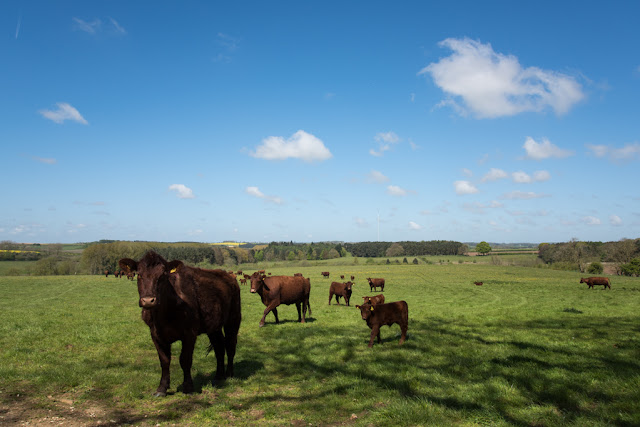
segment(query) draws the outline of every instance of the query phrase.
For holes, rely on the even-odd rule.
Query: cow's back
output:
[[[282,304],[292,304],[298,302],[302,302],[310,295],[310,283],[309,279],[303,277],[285,276],[272,276],[264,279],[266,286],[270,289],[269,294],[270,294],[277,289],[279,290],[280,302]]]
[[[375,314],[374,319],[381,325],[390,325],[394,323],[398,323],[402,326],[408,324],[408,304],[404,301],[394,301],[396,302],[377,304],[374,306]]]

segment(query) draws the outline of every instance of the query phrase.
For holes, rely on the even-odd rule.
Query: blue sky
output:
[[[558,242],[573,239],[607,241],[638,237],[640,229],[640,35],[638,2],[404,2],[368,1],[336,2],[10,1],[1,2],[0,141],[2,145],[0,239],[21,242],[82,242],[103,239],[170,241],[363,241],[440,240],[510,242]]]

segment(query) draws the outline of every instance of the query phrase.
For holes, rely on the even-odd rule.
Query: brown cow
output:
[[[324,277],[328,278],[330,274],[328,271],[326,272],[321,272],[321,275]]]
[[[354,282],[355,278],[352,274],[350,277],[352,282],[353,280]]]
[[[380,294],[372,297],[368,296],[364,296],[363,299],[363,304],[364,304],[368,303],[372,305],[381,304],[385,302],[385,298],[384,295]]]
[[[243,278],[242,279],[238,279],[240,280],[240,284],[242,285],[246,285],[247,281],[247,279]]]
[[[594,285],[602,285],[604,290],[608,288],[611,289],[610,283],[610,279],[606,277],[590,277],[588,278],[581,278],[580,283],[586,283],[588,286],[588,288],[594,288]]]
[[[344,275],[340,275],[340,278],[343,279],[344,279],[345,276]]]
[[[162,371],[160,383],[154,396],[165,396],[170,385],[171,344],[176,341],[182,341],[182,350],[180,356],[180,364],[184,374],[182,389],[183,393],[192,393],[194,388],[191,372],[193,351],[198,335],[206,332],[210,341],[209,351],[214,350],[217,362],[217,368],[214,381],[233,376],[233,364],[241,318],[240,288],[235,280],[223,270],[207,270],[185,266],[181,261],[176,260],[168,262],[155,252],[149,250],[139,262],[125,257],[118,262],[123,270],[138,272],[139,305],[142,309],[142,318],[149,327],[152,339],[158,353]],[[224,363],[225,349],[227,356],[227,368],[225,374]]]
[[[109,270],[106,270],[104,271],[105,277],[108,277],[109,273],[110,273]]]
[[[349,281],[345,283],[336,282],[332,282],[330,286],[329,299],[329,305],[331,305],[331,300],[335,294],[336,301],[338,305],[340,304],[339,299],[340,297],[344,297],[346,305],[349,306],[350,304],[350,298],[352,293],[352,289],[353,283]]]
[[[362,318],[372,330],[368,347],[372,348],[375,336],[381,344],[380,327],[384,325],[390,326],[395,323],[399,324],[401,331],[401,336],[399,344],[403,344],[405,340],[408,327],[408,304],[404,301],[391,302],[393,303],[372,305],[370,304],[365,304],[355,307],[360,309]]]
[[[135,272],[127,272],[127,274],[126,274],[128,279],[133,281],[135,277]]]
[[[276,324],[279,323],[277,311],[277,307],[282,304],[290,305],[295,304],[298,311],[298,322],[305,323],[306,312],[308,307],[310,317],[311,311],[309,303],[310,287],[310,282],[309,278],[289,276],[274,276],[268,277],[255,273],[251,277],[251,293],[258,293],[266,307],[262,318],[259,324],[260,327],[264,327],[266,315],[272,311],[276,320]]]
[[[477,286],[482,286],[483,284],[483,282],[475,282],[473,283]]]
[[[371,279],[373,278],[367,278],[367,282],[368,281],[370,286],[370,290],[374,290],[377,291],[377,287],[380,287],[382,293],[384,290],[385,282],[385,278],[377,278]]]

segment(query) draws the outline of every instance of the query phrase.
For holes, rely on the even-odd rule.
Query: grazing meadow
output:
[[[248,286],[242,286],[242,320],[235,363],[236,376],[213,388],[210,382],[216,366],[213,354],[206,356],[207,336],[199,337],[192,366],[196,392],[188,396],[181,393],[182,372],[177,361],[181,343],[174,343],[169,397],[152,398],[160,378],[159,362],[146,325],[141,321],[136,284],[124,278],[97,276],[0,276],[0,424],[59,423],[66,425],[266,425],[576,425],[640,425],[640,278],[612,276],[612,290],[590,289],[579,283],[581,273],[535,268],[451,261],[413,264],[409,264],[279,265],[266,269],[274,275],[300,273],[311,279],[311,316],[306,324],[298,324],[296,306],[279,306],[280,325],[269,314],[264,328],[257,327],[264,309],[258,295],[250,294]],[[382,344],[367,348],[370,332],[355,306],[371,293],[365,277],[385,277],[385,301],[407,300],[409,308],[408,340],[399,347],[399,326],[382,327]],[[351,306],[328,304],[329,284],[342,274],[355,276]],[[331,271],[330,279],[322,278],[320,271]]]

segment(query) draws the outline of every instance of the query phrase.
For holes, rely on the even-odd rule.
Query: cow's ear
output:
[[[120,269],[127,270],[125,271],[129,272],[137,271],[137,263],[135,260],[128,258],[124,258],[119,260],[119,265]]]
[[[178,260],[174,260],[167,263],[166,266],[165,270],[168,271],[170,272],[168,273],[175,273],[179,267],[183,266],[183,265],[182,261]]]
[[[356,305],[355,308],[359,309],[362,307],[360,305]]]

